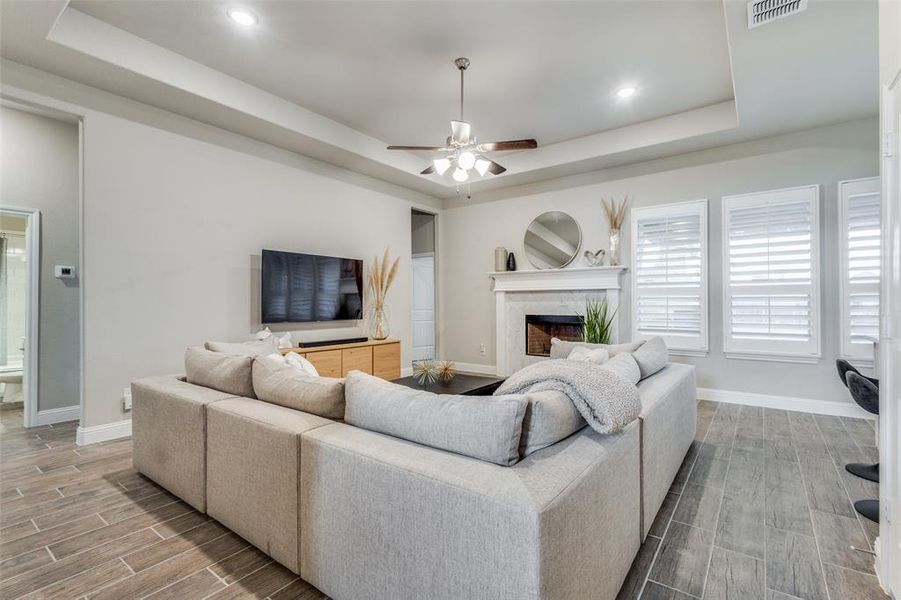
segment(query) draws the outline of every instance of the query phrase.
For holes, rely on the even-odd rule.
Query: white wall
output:
[[[259,328],[259,249],[266,248],[363,258],[366,265],[388,245],[393,255],[401,256],[401,270],[389,298],[391,335],[402,340],[402,362],[408,362],[411,337],[410,296],[411,202],[283,164],[109,116],[91,115],[85,121],[85,281],[86,425],[92,425],[124,418],[117,404],[123,388],[139,376],[180,371],[184,347],[209,339],[240,340]],[[318,330],[319,337],[350,337],[361,334],[359,329]]]
[[[493,250],[500,245],[514,252],[520,269],[530,268],[523,254],[522,236],[531,219],[547,210],[561,210],[573,215],[583,230],[583,250],[607,247],[607,228],[600,199],[629,195],[637,206],[701,199],[709,199],[709,244],[710,352],[707,358],[680,359],[697,365],[698,387],[839,401],[850,401],[834,372],[834,360],[839,352],[839,322],[837,224],[837,181],[877,175],[877,129],[875,120],[862,120],[808,131],[506,190],[478,194],[475,204],[446,207],[439,221],[441,232],[441,356],[461,362],[493,365],[495,361],[494,299],[486,273],[493,270]],[[821,184],[822,296],[823,359],[816,365],[725,359],[722,351],[721,196],[806,184]],[[629,289],[625,289],[620,332],[629,332]],[[629,238],[624,241],[624,264],[629,265]],[[479,355],[479,344],[486,344],[486,355]],[[580,257],[571,266],[586,266]],[[624,284],[629,288],[628,272]]]
[[[40,327],[40,350],[38,374],[38,411],[79,405],[79,279],[65,282],[54,277],[53,265],[78,265],[78,129],[76,124],[61,121],[4,106],[0,108],[0,140],[2,172],[0,176],[0,200],[5,205],[37,209],[41,211]]]
[[[259,328],[259,252],[263,247],[362,258],[366,265],[388,245],[402,263],[389,299],[391,336],[402,340],[402,363],[408,363],[411,337],[411,208],[434,208],[438,200],[28,68],[4,62],[4,94],[75,113],[83,118],[84,194],[83,198],[84,374],[83,426],[94,426],[129,418],[120,406],[123,390],[135,378],[182,371],[184,347],[208,340],[243,340]],[[360,323],[295,325],[302,338],[335,338],[367,334]]]

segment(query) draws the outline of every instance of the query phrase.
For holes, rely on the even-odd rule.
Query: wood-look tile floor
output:
[[[850,501],[877,495],[876,486],[844,472],[845,461],[875,461],[874,430],[869,422],[701,401],[697,437],[620,594],[620,598],[668,599],[713,598],[776,600],[831,600],[884,599],[874,576],[871,555],[850,550],[850,545],[870,549],[878,529],[855,515]],[[74,444],[76,423],[23,429],[21,410],[1,410],[0,415],[0,598],[180,599],[221,598],[321,599],[325,596],[218,523],[197,512],[132,469],[130,439],[79,447]]]
[[[668,600],[710,599],[811,600],[887,600],[876,582],[873,556],[850,547],[872,550],[879,526],[855,514],[852,501],[878,497],[878,485],[858,478],[844,471],[847,462],[876,462],[875,431],[871,421],[699,401],[696,438],[621,591],[619,599]]]
[[[257,598],[314,600],[327,597],[221,525],[187,505],[132,469],[131,439],[80,447],[75,445],[76,422],[24,429],[21,410],[0,410],[0,598],[122,600],[132,598],[175,599],[213,598],[220,599]]]

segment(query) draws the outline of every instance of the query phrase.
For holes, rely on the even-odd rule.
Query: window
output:
[[[839,227],[841,279],[842,325],[841,353],[844,357],[866,363],[873,363],[873,340],[879,336],[879,295],[881,248],[880,209],[881,191],[879,178],[867,178],[839,183],[839,200],[840,210]]]
[[[820,355],[819,306],[819,273],[818,186],[807,186],[723,198],[723,214],[724,348],[726,355],[735,358],[750,358],[804,362],[816,362]]]
[[[707,321],[707,201],[703,200],[632,209],[631,232],[634,245],[634,268],[631,293],[632,298],[633,334],[634,339],[661,336],[675,353],[702,354],[708,350]]]

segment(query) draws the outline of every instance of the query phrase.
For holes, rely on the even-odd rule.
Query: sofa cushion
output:
[[[566,394],[558,390],[546,390],[527,394],[528,406],[523,421],[523,427],[520,445],[520,454],[523,458],[536,451],[554,444],[578,431],[587,425],[578,410]]]
[[[640,367],[640,374],[642,380],[658,372],[666,366],[668,359],[668,352],[665,342],[662,337],[652,337],[631,354]]]
[[[264,402],[242,398],[213,403],[207,412],[207,510],[209,515],[253,544],[297,574],[300,570],[298,546],[301,531],[298,526],[300,475],[300,437],[302,433],[334,423],[317,416]]]
[[[331,419],[343,419],[345,407],[344,390],[344,381],[340,379],[313,376],[300,369],[285,363],[281,357],[267,357],[257,357],[253,362],[252,373],[253,388],[257,398],[263,401]]]
[[[606,362],[599,366],[599,368],[613,372],[634,386],[641,380],[641,374],[639,366],[632,353],[623,352],[616,355]]]
[[[633,352],[639,348],[644,342],[644,340],[619,344],[596,344],[584,342],[576,342],[564,341],[557,338],[552,338],[551,343],[550,358],[555,359],[566,359],[575,347],[584,347],[592,349],[606,349],[611,357],[621,352]]]
[[[569,360],[576,360],[600,365],[609,360],[610,354],[608,350],[604,348],[591,348],[584,346],[575,346],[566,358]]]
[[[227,354],[245,356],[252,356],[268,355],[277,352],[279,348],[278,338],[273,335],[263,340],[259,340],[237,343],[209,341],[204,343],[204,347],[208,350]]]
[[[526,395],[492,396],[479,397],[471,396],[440,395],[399,385],[353,370],[347,375],[345,387],[346,406],[344,418],[347,423],[358,427],[502,465],[512,465],[518,461],[523,419],[528,402]]]
[[[253,358],[249,356],[240,356],[225,354],[199,348],[188,348],[185,353],[185,369],[187,382],[239,396],[255,398],[252,382],[252,368]]]
[[[161,376],[137,380],[131,384],[133,402],[132,415],[132,455],[134,468],[202,512],[207,509],[206,480],[206,414],[208,406],[220,401],[234,398],[234,395],[187,382],[175,376]]]

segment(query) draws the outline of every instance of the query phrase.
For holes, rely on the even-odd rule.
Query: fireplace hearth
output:
[[[551,338],[556,338],[566,341],[578,341],[582,339],[583,325],[580,317],[572,315],[535,315],[525,314],[525,350],[527,356],[541,356],[546,357],[550,356]]]

